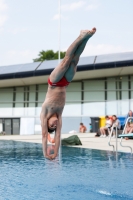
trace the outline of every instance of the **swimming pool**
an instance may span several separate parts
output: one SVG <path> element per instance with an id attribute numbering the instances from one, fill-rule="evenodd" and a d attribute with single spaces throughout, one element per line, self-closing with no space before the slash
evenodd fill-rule
<path id="1" fill-rule="evenodd" d="M 0 200 L 52 200 L 93 200 L 97 199 L 102 200 L 114 199 L 133 200 L 133 158 L 131 158 L 130 154 L 122 153 L 118 153 L 118 158 L 111 152 L 107 151 L 93 150 L 80 148 L 64 147 L 62 149 L 61 157 L 53 161 L 45 160 L 42 154 L 42 146 L 39 144 L 35 144 L 22 142 L 6 141 L 0 141 Z"/>

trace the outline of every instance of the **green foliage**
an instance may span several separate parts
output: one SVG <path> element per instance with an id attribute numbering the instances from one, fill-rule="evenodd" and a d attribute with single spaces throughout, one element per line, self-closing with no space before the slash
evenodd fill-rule
<path id="1" fill-rule="evenodd" d="M 44 51 L 43 50 L 39 52 L 38 57 L 38 58 L 32 60 L 35 62 L 40 62 L 41 60 L 41 62 L 45 60 L 53 60 L 58 59 L 58 51 L 56 52 L 52 51 L 54 50 L 50 50 Z M 61 59 L 65 57 L 65 53 L 67 52 L 60 52 L 60 57 Z"/>

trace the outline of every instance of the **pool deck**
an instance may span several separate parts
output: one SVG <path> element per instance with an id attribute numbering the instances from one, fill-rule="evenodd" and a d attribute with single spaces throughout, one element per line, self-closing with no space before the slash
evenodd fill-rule
<path id="1" fill-rule="evenodd" d="M 112 151 L 114 149 L 108 145 L 108 138 L 103 138 L 95 137 L 95 133 L 78 133 L 75 135 L 78 135 L 82 143 L 82 146 L 72 146 L 74 147 L 87 148 L 91 149 L 106 150 Z M 4 135 L 6 136 L 0 136 L 0 140 L 9 140 L 25 142 L 38 143 L 42 143 L 41 135 L 6 135 L 8 136 Z M 123 145 L 127 146 L 131 146 L 133 149 L 133 140 L 127 140 L 123 139 Z M 130 152 L 130 150 L 129 148 L 125 148 L 121 147 L 119 143 L 120 139 L 118 139 L 118 151 L 125 152 Z M 66 138 L 70 136 L 74 134 L 62 134 L 61 136 L 62 140 L 64 138 Z M 111 144 L 115 145 L 116 144 L 116 140 L 114 139 L 115 138 L 111 139 Z"/>

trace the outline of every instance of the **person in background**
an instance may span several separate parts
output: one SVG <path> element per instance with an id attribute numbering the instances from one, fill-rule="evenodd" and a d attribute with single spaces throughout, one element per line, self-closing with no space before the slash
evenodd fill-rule
<path id="1" fill-rule="evenodd" d="M 125 134 L 132 133 L 133 131 L 133 118 L 130 118 L 127 123 L 125 130 Z M 125 120 L 125 125 L 126 123 L 126 122 L 128 118 L 129 117 L 133 117 L 133 114 L 132 110 L 129 110 L 129 111 Z M 130 138 L 126 137 L 124 138 L 127 140 Z"/>
<path id="2" fill-rule="evenodd" d="M 116 132 L 116 127 L 119 131 L 121 127 L 120 121 L 115 114 L 114 116 L 113 114 L 112 119 L 112 124 L 113 132 L 112 137 L 115 138 Z"/>
<path id="3" fill-rule="evenodd" d="M 108 131 L 108 130 L 112 125 L 112 121 L 110 117 L 106 115 L 105 118 L 106 119 L 105 126 L 100 128 L 100 130 L 101 136 L 99 137 L 106 137 L 106 131 Z"/>
<path id="4" fill-rule="evenodd" d="M 133 113 L 132 110 L 129 110 L 129 111 L 125 119 L 125 124 L 127 119 L 129 117 L 133 117 Z"/>
<path id="5" fill-rule="evenodd" d="M 82 122 L 81 124 L 80 122 L 79 132 L 81 133 L 85 133 L 87 129 Z"/>

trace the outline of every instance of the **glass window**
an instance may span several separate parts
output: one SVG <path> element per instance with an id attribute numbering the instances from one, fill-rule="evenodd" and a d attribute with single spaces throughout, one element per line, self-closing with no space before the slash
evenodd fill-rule
<path id="1" fill-rule="evenodd" d="M 117 101 L 109 101 L 107 102 L 106 103 L 106 115 L 117 115 Z"/>
<path id="2" fill-rule="evenodd" d="M 35 110 L 35 115 L 40 117 L 40 112 L 41 114 L 42 107 L 36 107 Z"/>
<path id="3" fill-rule="evenodd" d="M 92 102 L 88 103 L 84 103 L 83 106 L 83 115 L 92 116 L 96 116 L 105 115 L 105 102 Z"/>
<path id="4" fill-rule="evenodd" d="M 131 94 L 131 99 L 133 99 L 133 76 L 131 76 L 131 91 L 132 89 Z"/>
<path id="5" fill-rule="evenodd" d="M 118 115 L 126 115 L 128 113 L 129 109 L 129 100 L 122 100 L 117 102 L 119 103 L 117 104 L 118 108 Z"/>
<path id="6" fill-rule="evenodd" d="M 16 117 L 20 116 L 24 116 L 25 114 L 25 109 L 26 109 L 28 108 L 20 107 L 19 106 L 19 105 L 22 106 L 20 105 L 22 104 L 17 104 L 18 107 L 14 107 L 13 110 L 13 116 L 18 116 Z"/>
<path id="7" fill-rule="evenodd" d="M 128 99 L 129 97 L 129 93 L 128 88 L 129 90 L 128 85 L 128 77 L 126 76 L 127 77 L 122 77 L 122 89 L 121 87 L 122 91 L 122 95 L 121 98 L 124 99 Z M 123 90 L 124 90 L 124 91 L 123 92 Z"/>
<path id="8" fill-rule="evenodd" d="M 4 131 L 3 130 L 3 126 L 2 119 L 0 119 L 0 132 Z"/>
<path id="9" fill-rule="evenodd" d="M 3 117 L 5 116 L 6 117 L 12 116 L 13 110 L 13 108 L 11 107 L 4 107 L 6 106 L 2 107 L 3 104 L 1 104 L 0 111 L 0 116 Z M 5 103 L 5 105 L 6 105 L 6 104 Z"/>
<path id="10" fill-rule="evenodd" d="M 30 86 L 29 89 L 29 107 L 35 107 L 35 100 L 36 90 L 36 86 L 34 85 L 32 86 Z"/>
<path id="11" fill-rule="evenodd" d="M 41 134 L 42 130 L 41 129 L 41 124 L 40 117 L 36 117 L 38 118 L 35 118 L 35 125 L 34 130 L 35 134 Z"/>
<path id="12" fill-rule="evenodd" d="M 35 107 L 25 107 L 24 110 L 24 115 L 27 116 L 34 116 L 35 114 Z"/>
<path id="13" fill-rule="evenodd" d="M 78 102 L 76 101 L 81 101 L 81 92 L 67 92 L 66 95 L 66 102 L 70 103 L 69 102 L 69 101 L 73 101 Z"/>
<path id="14" fill-rule="evenodd" d="M 128 93 L 130 92 L 126 91 L 122 91 L 122 99 L 125 100 L 123 99 L 128 99 Z"/>
<path id="15" fill-rule="evenodd" d="M 0 89 L 0 108 L 4 108 L 2 107 L 8 108 L 6 107 L 11 108 L 13 104 L 13 88 L 2 88 L 4 89 Z"/>
<path id="16" fill-rule="evenodd" d="M 24 87 L 16 87 L 15 100 L 15 107 L 13 109 L 13 115 L 16 116 L 23 116 L 24 114 Z"/>
<path id="17" fill-rule="evenodd" d="M 47 84 L 43 85 L 39 85 L 38 88 L 38 107 L 42 106 L 43 101 L 44 102 L 47 90 L 48 86 Z"/>
<path id="18" fill-rule="evenodd" d="M 84 100 L 87 101 L 104 101 L 105 99 L 105 95 L 103 90 L 103 92 L 101 91 L 99 92 L 84 92 Z"/>
<path id="19" fill-rule="evenodd" d="M 130 106 L 129 111 L 131 109 L 133 112 L 133 99 L 131 99 L 130 102 Z"/>
<path id="20" fill-rule="evenodd" d="M 107 99 L 108 101 L 112 100 L 116 100 L 116 85 L 115 78 L 108 78 L 107 81 Z"/>
<path id="21" fill-rule="evenodd" d="M 81 89 L 81 82 L 74 82 L 70 83 L 70 84 L 66 89 L 67 92 L 78 92 L 79 91 L 80 93 Z"/>
<path id="22" fill-rule="evenodd" d="M 16 98 L 15 107 L 20 107 L 18 108 L 24 107 L 24 87 L 16 87 Z"/>
<path id="23" fill-rule="evenodd" d="M 76 101 L 74 102 L 79 101 L 81 101 L 81 83 L 79 82 L 73 82 L 75 83 L 71 83 L 66 89 L 66 102 L 70 103 L 68 102 L 70 101 Z"/>
<path id="24" fill-rule="evenodd" d="M 88 90 L 92 91 L 96 90 L 97 91 L 101 90 L 105 90 L 105 81 L 103 80 L 91 80 L 89 81 L 84 81 L 84 90 L 85 90 L 89 91 Z"/>
<path id="25" fill-rule="evenodd" d="M 63 116 L 76 116 L 81 115 L 81 104 L 75 103 L 66 103 L 66 104 L 63 111 Z"/>
<path id="26" fill-rule="evenodd" d="M 84 100 L 87 101 L 104 101 L 105 99 L 105 84 L 104 80 L 93 80 L 89 81 L 84 81 Z"/>

